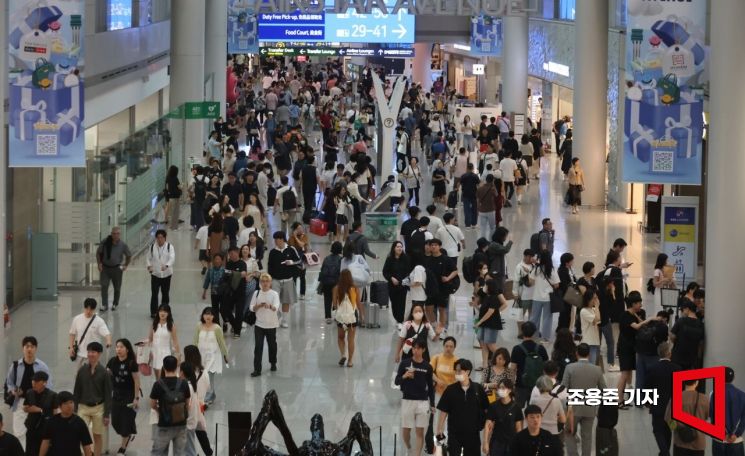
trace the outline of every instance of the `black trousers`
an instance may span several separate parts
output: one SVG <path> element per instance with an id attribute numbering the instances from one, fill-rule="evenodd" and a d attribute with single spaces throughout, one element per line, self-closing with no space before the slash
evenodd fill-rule
<path id="1" fill-rule="evenodd" d="M 158 301 L 158 293 L 161 292 L 161 304 L 169 304 L 170 300 L 169 296 L 171 280 L 172 276 L 161 278 L 151 275 L 151 292 L 150 311 L 151 315 L 155 315 L 159 306 Z"/>
<path id="2" fill-rule="evenodd" d="M 42 441 L 43 437 L 43 433 L 31 432 L 27 432 L 26 437 L 26 456 L 38 456 L 40 452 L 40 448 Z"/>
<path id="3" fill-rule="evenodd" d="M 506 195 L 506 201 L 510 201 L 513 196 L 515 191 L 515 187 L 514 182 L 504 182 L 505 189 Z"/>
<path id="4" fill-rule="evenodd" d="M 453 455 L 461 455 L 461 450 L 463 456 L 481 456 L 481 449 L 480 436 L 478 430 L 477 432 L 467 435 L 459 435 L 452 433 L 448 433 L 448 454 Z"/>
<path id="5" fill-rule="evenodd" d="M 672 433 L 664 418 L 664 415 L 654 414 L 652 416 L 652 428 L 654 437 L 658 447 L 660 456 L 669 456 L 670 452 Z"/>
<path id="6" fill-rule="evenodd" d="M 255 336 L 254 365 L 254 371 L 261 372 L 262 368 L 262 362 L 264 343 L 264 338 L 267 341 L 269 354 L 269 362 L 273 365 L 277 363 L 277 353 L 276 328 L 266 329 L 258 326 L 254 326 Z"/>
<path id="7" fill-rule="evenodd" d="M 415 199 L 417 204 L 421 204 L 421 202 L 419 196 L 419 187 L 414 187 L 416 188 L 409 188 L 408 190 L 409 196 L 408 205 L 410 206 L 415 205 L 411 202 Z"/>
<path id="8" fill-rule="evenodd" d="M 407 292 L 405 287 L 389 287 L 389 295 L 391 302 L 391 307 L 393 316 L 397 323 L 403 323 L 405 316 L 405 309 Z"/>
<path id="9" fill-rule="evenodd" d="M 205 455 L 210 456 L 214 453 L 210 445 L 207 432 L 200 430 L 195 430 L 196 436 Z"/>
<path id="10" fill-rule="evenodd" d="M 308 214 L 312 211 L 316 209 L 315 189 L 311 190 L 303 189 L 302 191 L 303 195 L 304 213 Z"/>
<path id="11" fill-rule="evenodd" d="M 220 294 L 211 294 L 211 305 L 215 324 L 220 325 L 220 321 L 222 297 Z"/>
<path id="12" fill-rule="evenodd" d="M 559 314 L 557 329 L 565 328 L 569 329 L 570 324 L 571 320 L 572 306 L 565 302 L 563 307 Z"/>
<path id="13" fill-rule="evenodd" d="M 324 301 L 324 314 L 326 319 L 332 318 L 332 307 L 333 293 L 333 289 L 335 285 L 324 285 L 322 286 Z"/>
<path id="14" fill-rule="evenodd" d="M 298 279 L 300 282 L 300 294 L 301 296 L 305 296 L 306 292 L 306 270 L 302 270 L 299 276 L 293 279 L 294 284 L 297 284 Z"/>

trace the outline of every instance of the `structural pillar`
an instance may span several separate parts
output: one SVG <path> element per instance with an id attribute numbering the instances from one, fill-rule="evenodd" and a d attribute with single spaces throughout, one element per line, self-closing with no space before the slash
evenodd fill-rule
<path id="1" fill-rule="evenodd" d="M 206 75 L 212 73 L 213 77 L 214 89 L 213 101 L 218 101 L 220 104 L 220 115 L 225 119 L 226 113 L 227 79 L 226 73 L 227 61 L 227 25 L 228 19 L 227 8 L 228 10 L 227 0 L 209 0 L 209 8 L 206 8 L 206 25 L 205 58 L 204 63 Z"/>
<path id="2" fill-rule="evenodd" d="M 0 314 L 4 305 L 10 304 L 6 301 L 7 289 L 6 279 L 7 273 L 7 243 L 6 239 L 7 227 L 7 219 L 6 215 L 7 199 L 6 188 L 8 184 L 7 175 L 8 153 L 7 146 L 5 109 L 0 109 L 0 237 L 0 282 L 0 291 L 2 298 L 0 302 Z M 9 2 L 4 2 L 0 9 L 0 23 L 4 32 L 0 32 L 0 48 L 2 52 L 0 56 L 0 101 L 5 101 L 7 94 L 7 34 L 8 14 Z M 7 341 L 4 322 L 0 320 L 0 366 L 7 366 L 7 351 L 11 346 L 15 346 L 11 341 Z"/>
<path id="3" fill-rule="evenodd" d="M 575 24 L 575 68 L 570 69 L 574 74 L 574 88 L 573 105 L 574 113 L 573 126 L 574 144 L 573 148 L 574 156 L 579 157 L 585 174 L 585 190 L 582 196 L 583 204 L 592 206 L 603 205 L 605 201 L 607 117 L 607 99 L 608 79 L 607 75 L 609 11 L 608 0 L 577 0 Z"/>
<path id="4" fill-rule="evenodd" d="M 205 0 L 179 0 L 178 7 L 172 10 L 171 27 L 170 103 L 171 109 L 176 109 L 189 101 L 204 101 L 205 61 Z M 188 157 L 202 157 L 203 144 L 206 140 L 203 127 L 205 120 L 184 120 L 174 124 L 173 148 L 171 155 L 171 164 L 179 167 L 182 183 L 190 173 L 186 170 Z M 220 53 L 227 55 L 224 47 Z M 179 140 L 183 141 L 179 149 Z"/>
<path id="5" fill-rule="evenodd" d="M 710 124 L 707 163 L 706 217 L 714 223 L 706 223 L 705 282 L 707 294 L 706 323 L 705 366 L 730 366 L 736 372 L 735 383 L 739 388 L 745 388 L 745 360 L 739 348 L 745 345 L 745 333 L 742 329 L 742 321 L 740 308 L 741 296 L 739 285 L 742 281 L 741 271 L 721 259 L 742 257 L 737 252 L 745 253 L 745 245 L 736 241 L 741 235 L 741 228 L 745 222 L 745 201 L 739 191 L 733 191 L 733 183 L 738 182 L 745 167 L 745 156 L 732 147 L 732 133 L 741 131 L 745 120 L 745 115 L 738 97 L 733 98 L 731 87 L 738 87 L 738 76 L 745 72 L 745 59 L 732 57 L 741 54 L 741 47 L 745 40 L 745 29 L 738 24 L 745 15 L 745 3 L 741 0 L 716 0 L 711 3 L 710 35 L 711 39 L 710 69 Z"/>
<path id="6" fill-rule="evenodd" d="M 415 43 L 413 47 L 415 51 L 415 55 L 412 61 L 412 80 L 416 83 L 421 83 L 425 92 L 429 92 L 432 86 L 431 73 L 431 69 L 432 61 L 431 57 L 432 43 Z"/>
<path id="7" fill-rule="evenodd" d="M 528 71 L 528 17 L 524 14 L 520 15 L 515 14 L 503 16 L 504 43 L 502 71 L 502 110 L 508 113 L 514 113 L 525 114 L 527 103 Z"/>

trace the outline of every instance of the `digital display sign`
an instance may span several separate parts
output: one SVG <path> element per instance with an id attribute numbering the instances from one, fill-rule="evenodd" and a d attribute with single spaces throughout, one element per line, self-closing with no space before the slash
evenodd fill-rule
<path id="1" fill-rule="evenodd" d="M 326 41 L 350 43 L 390 43 L 403 44 L 415 42 L 415 16 L 402 9 L 396 14 L 385 14 L 378 10 L 365 14 L 360 14 L 351 6 L 345 14 L 327 12 L 311 13 L 298 12 L 290 13 L 262 13 L 258 15 L 259 40 L 274 42 L 321 42 Z M 396 3 L 389 0 L 385 4 L 391 12 Z"/>
<path id="2" fill-rule="evenodd" d="M 108 30 L 112 31 L 124 29 L 132 27 L 132 0 L 109 0 L 108 9 Z"/>

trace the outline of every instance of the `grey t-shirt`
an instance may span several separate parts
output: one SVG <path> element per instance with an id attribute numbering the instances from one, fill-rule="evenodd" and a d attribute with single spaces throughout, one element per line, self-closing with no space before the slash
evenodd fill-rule
<path id="1" fill-rule="evenodd" d="M 112 243 L 110 255 L 107 255 L 105 244 L 105 241 L 100 244 L 97 251 L 97 255 L 101 260 L 103 265 L 107 267 L 116 267 L 124 263 L 124 255 L 129 259 L 132 255 L 126 243 L 120 240 L 118 243 Z"/>

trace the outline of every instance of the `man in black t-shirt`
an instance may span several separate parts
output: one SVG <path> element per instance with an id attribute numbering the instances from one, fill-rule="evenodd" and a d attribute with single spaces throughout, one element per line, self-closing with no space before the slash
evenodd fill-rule
<path id="1" fill-rule="evenodd" d="M 693 369 L 697 367 L 701 356 L 703 352 L 703 345 L 705 338 L 705 333 L 704 324 L 698 318 L 696 312 L 696 305 L 689 301 L 681 306 L 682 317 L 677 320 L 671 331 L 671 339 L 674 344 L 672 351 L 672 362 L 680 365 L 683 370 Z"/>
<path id="2" fill-rule="evenodd" d="M 224 195 L 228 194 L 229 200 L 229 204 L 237 210 L 241 208 L 239 207 L 241 191 L 242 190 L 241 186 L 236 179 L 236 175 L 233 171 L 228 174 L 228 182 L 222 187 L 221 194 Z"/>
<path id="3" fill-rule="evenodd" d="M 221 310 L 224 320 L 230 322 L 234 338 L 239 338 L 241 334 L 245 301 L 245 294 L 247 270 L 247 266 L 245 262 L 240 259 L 238 247 L 230 247 L 228 251 L 228 259 L 225 265 L 226 280 L 230 280 L 231 290 L 229 299 L 224 299 Z"/>
<path id="4" fill-rule="evenodd" d="M 528 405 L 525 410 L 525 420 L 528 426 L 517 434 L 512 442 L 510 454 L 518 455 L 555 456 L 562 456 L 563 454 L 560 443 L 557 438 L 548 431 L 541 428 L 542 416 L 542 409 L 536 405 Z"/>
<path id="5" fill-rule="evenodd" d="M 408 251 L 410 244 L 410 239 L 411 235 L 415 230 L 419 228 L 420 224 L 418 219 L 419 213 L 422 211 L 416 206 L 412 206 L 408 208 L 409 219 L 403 222 L 400 230 L 400 234 L 404 242 L 404 246 Z"/>
<path id="6" fill-rule="evenodd" d="M 534 385 L 528 385 L 524 384 L 522 377 L 525 370 L 527 353 L 537 352 L 544 362 L 548 360 L 548 354 L 543 346 L 534 341 L 533 337 L 538 329 L 533 322 L 527 321 L 522 325 L 523 339 L 521 343 L 513 347 L 510 359 L 510 369 L 516 370 L 516 381 L 517 401 L 521 408 L 528 400 L 530 392 Z"/>
<path id="7" fill-rule="evenodd" d="M 476 227 L 478 214 L 476 200 L 476 193 L 478 186 L 480 183 L 480 179 L 474 171 L 474 167 L 473 163 L 468 163 L 467 168 L 467 172 L 460 177 L 461 197 L 463 205 L 465 224 L 465 228 Z"/>
<path id="8" fill-rule="evenodd" d="M 437 321 L 444 328 L 440 336 L 442 340 L 446 337 L 448 318 L 449 300 L 452 293 L 451 283 L 458 275 L 457 267 L 453 259 L 442 253 L 441 248 L 442 242 L 438 239 L 431 239 L 426 242 L 430 255 L 425 257 L 424 266 L 428 274 L 431 272 L 437 280 L 439 287 L 439 293 L 431 295 L 428 291 L 425 309 L 428 319 L 433 324 Z M 437 315 L 434 314 L 436 309 Z"/>
<path id="9" fill-rule="evenodd" d="M 230 207 L 224 206 L 221 210 L 223 218 L 223 232 L 225 236 L 229 238 L 229 247 L 237 247 L 237 236 L 240 228 L 238 222 L 231 211 Z"/>
<path id="10" fill-rule="evenodd" d="M 27 391 L 25 397 L 26 398 L 23 409 L 28 415 L 25 421 L 25 425 L 27 430 L 26 437 L 26 454 L 29 456 L 37 456 L 39 452 L 46 427 L 47 421 L 53 414 L 55 409 L 58 408 L 57 394 L 46 387 L 49 376 L 47 373 L 40 371 L 34 373 L 32 380 L 32 388 Z"/>
<path id="11" fill-rule="evenodd" d="M 49 419 L 46 428 L 41 446 L 40 454 L 46 456 L 78 456 L 82 455 L 89 456 L 93 454 L 91 434 L 84 421 L 78 416 L 74 414 L 75 405 L 72 393 L 63 390 L 57 396 L 59 404 L 60 413 Z M 79 450 L 83 446 L 83 453 Z"/>
<path id="12" fill-rule="evenodd" d="M 481 442 L 479 432 L 483 429 L 486 413 L 489 403 L 482 385 L 471 381 L 470 376 L 473 369 L 472 363 L 466 359 L 458 359 L 454 365 L 456 382 L 448 386 L 444 391 L 437 406 L 442 413 L 438 416 L 437 435 L 442 437 L 446 418 L 448 422 L 448 444 L 449 450 L 452 454 L 459 455 L 463 449 L 463 455 L 480 455 Z"/>
<path id="13" fill-rule="evenodd" d="M 179 379 L 177 374 L 178 362 L 174 356 L 166 356 L 163 361 L 163 374 L 160 380 L 153 385 L 150 396 L 151 408 L 157 411 L 159 417 L 157 426 L 153 436 L 153 445 L 151 454 L 158 456 L 167 456 L 169 446 L 173 445 L 173 455 L 180 455 L 185 454 L 187 441 L 186 420 L 188 414 L 182 413 L 184 419 L 179 419 L 174 416 L 173 410 L 177 407 L 184 407 L 187 412 L 190 408 L 190 391 L 187 380 Z M 180 394 L 183 401 L 175 404 L 167 399 Z"/>
<path id="14" fill-rule="evenodd" d="M 13 435 L 3 431 L 3 417 L 0 413 L 0 454 L 7 456 L 25 456 L 23 449 L 19 440 Z"/>

